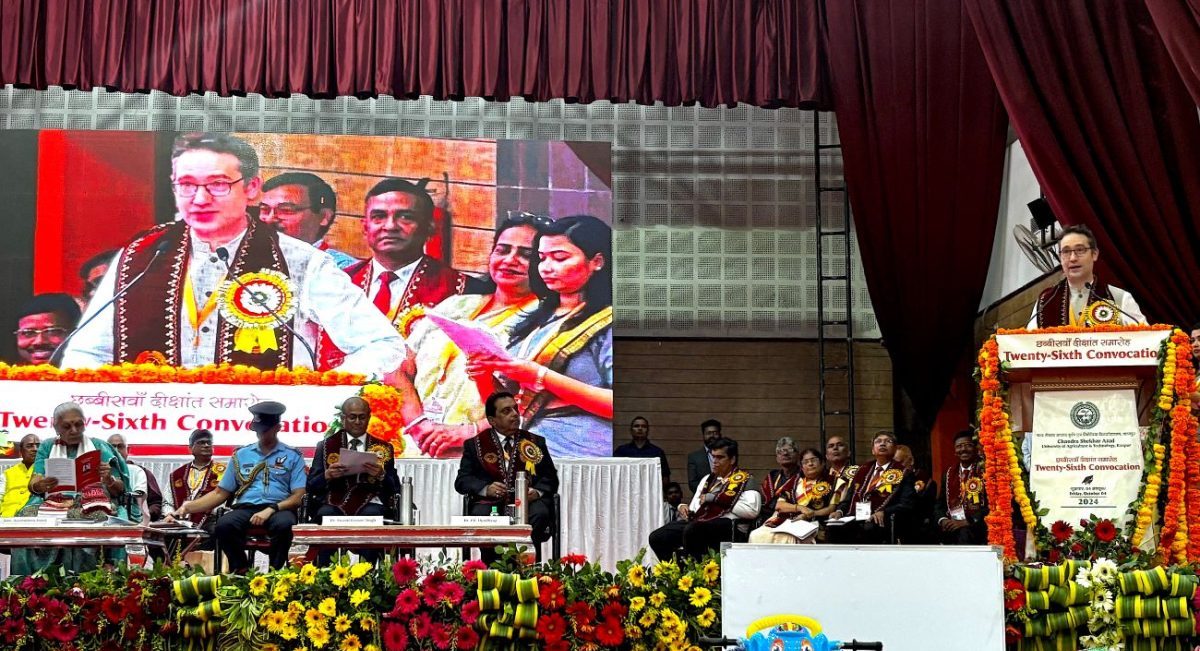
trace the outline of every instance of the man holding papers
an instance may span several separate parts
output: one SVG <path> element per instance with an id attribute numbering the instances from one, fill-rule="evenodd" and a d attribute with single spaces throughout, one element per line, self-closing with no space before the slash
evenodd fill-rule
<path id="1" fill-rule="evenodd" d="M 389 443 L 371 436 L 367 432 L 371 414 L 369 405 L 360 397 L 351 397 L 341 404 L 339 429 L 317 444 L 307 482 L 307 491 L 320 505 L 315 514 L 320 521 L 326 516 L 382 516 L 388 513 L 388 506 L 400 488 L 393 458 L 395 453 Z M 356 552 L 366 561 L 373 562 L 379 558 L 379 550 L 364 549 Z M 318 555 L 318 565 L 327 566 L 334 552 L 326 547 Z"/>

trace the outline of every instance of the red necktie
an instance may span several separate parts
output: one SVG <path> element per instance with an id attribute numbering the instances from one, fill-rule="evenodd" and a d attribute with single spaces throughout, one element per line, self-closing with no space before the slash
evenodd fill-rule
<path id="1" fill-rule="evenodd" d="M 380 283 L 380 288 L 374 300 L 374 304 L 383 314 L 388 315 L 391 309 L 392 292 L 390 286 L 391 281 L 397 277 L 395 273 L 391 270 L 382 272 L 379 277 Z"/>

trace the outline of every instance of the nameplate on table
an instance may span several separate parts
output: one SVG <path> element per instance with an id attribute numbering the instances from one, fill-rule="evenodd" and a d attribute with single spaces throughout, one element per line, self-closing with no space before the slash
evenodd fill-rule
<path id="1" fill-rule="evenodd" d="M 59 523 L 59 518 L 46 516 L 35 516 L 31 517 L 22 517 L 0 518 L 0 527 L 10 528 L 23 527 L 56 527 Z"/>
<path id="2" fill-rule="evenodd" d="M 323 516 L 321 527 L 382 527 L 384 524 L 382 515 L 376 516 Z"/>
<path id="3" fill-rule="evenodd" d="M 458 526 L 470 526 L 474 525 L 495 526 L 507 526 L 512 524 L 511 519 L 507 516 L 501 516 L 451 516 L 451 524 Z"/>

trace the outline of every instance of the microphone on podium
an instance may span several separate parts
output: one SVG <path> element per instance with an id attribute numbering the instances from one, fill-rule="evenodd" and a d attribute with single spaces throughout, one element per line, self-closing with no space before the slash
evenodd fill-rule
<path id="1" fill-rule="evenodd" d="M 55 366 L 59 365 L 68 343 L 81 331 L 116 301 L 132 289 L 148 272 L 158 258 L 162 254 L 171 246 L 167 240 L 160 240 L 154 249 L 152 256 L 142 271 L 138 274 L 123 288 L 117 292 L 72 331 L 56 348 L 50 359 L 50 363 Z"/>
<path id="2" fill-rule="evenodd" d="M 310 356 L 314 369 L 317 363 L 317 358 L 314 350 L 307 341 L 296 332 L 290 324 L 283 320 L 276 310 L 270 307 L 265 296 L 260 292 L 250 289 L 232 272 L 229 261 L 229 252 L 223 247 L 218 247 L 215 251 L 216 257 L 225 265 L 228 275 L 238 285 L 246 291 L 252 301 L 272 316 L 277 323 L 293 336 L 295 340 L 299 341 Z"/>

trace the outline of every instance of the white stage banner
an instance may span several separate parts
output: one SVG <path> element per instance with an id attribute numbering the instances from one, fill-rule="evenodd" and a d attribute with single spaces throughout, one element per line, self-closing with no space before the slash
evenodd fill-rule
<path id="1" fill-rule="evenodd" d="M 51 421 L 54 407 L 63 402 L 74 401 L 82 407 L 87 421 L 86 434 L 102 439 L 119 432 L 140 453 L 186 452 L 189 434 L 197 428 L 213 431 L 215 445 L 241 446 L 253 441 L 255 436 L 248 426 L 251 418 L 248 407 L 260 401 L 275 400 L 288 406 L 281 425 L 282 438 L 291 446 L 312 448 L 323 438 L 341 402 L 357 393 L 358 386 L 188 384 L 180 383 L 127 383 L 8 381 L 3 383 L 5 402 L 0 408 L 0 429 L 8 430 L 11 441 L 32 432 L 43 439 L 55 436 Z"/>
<path id="2" fill-rule="evenodd" d="M 1092 514 L 1113 520 L 1119 528 L 1126 522 L 1128 505 L 1137 497 L 1143 469 L 1143 454 L 1137 418 L 1135 392 L 1131 390 L 1106 391 L 1043 391 L 1035 393 L 1030 484 L 1040 506 L 1049 512 L 1042 520 L 1047 523 L 1062 520 L 1073 525 Z"/>
<path id="3" fill-rule="evenodd" d="M 1170 335 L 1170 330 L 1157 330 L 1122 332 L 1088 332 L 1068 334 L 1008 334 L 996 336 L 1000 362 L 1010 369 L 1064 367 L 1159 366 L 1158 356 L 1162 342 Z"/>

